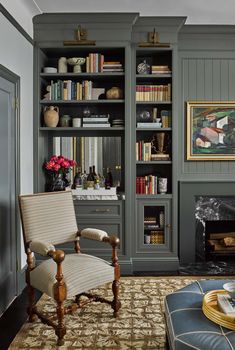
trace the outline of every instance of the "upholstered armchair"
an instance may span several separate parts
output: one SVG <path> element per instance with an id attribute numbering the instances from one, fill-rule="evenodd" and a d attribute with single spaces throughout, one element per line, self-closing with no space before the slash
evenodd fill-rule
<path id="1" fill-rule="evenodd" d="M 61 192 L 44 193 L 29 195 L 23 195 L 19 197 L 20 208 L 24 239 L 25 251 L 27 255 L 27 261 L 26 280 L 28 288 L 28 294 L 29 302 L 27 310 L 29 317 L 29 321 L 33 323 L 36 315 L 45 323 L 53 327 L 58 338 L 57 344 L 60 345 L 64 344 L 63 338 L 66 333 L 66 327 L 64 321 L 64 314 L 75 311 L 89 301 L 104 302 L 110 304 L 116 317 L 121 306 L 118 296 L 119 292 L 119 285 L 120 269 L 118 263 L 117 252 L 118 238 L 114 236 L 110 236 L 104 231 L 92 228 L 78 230 L 71 191 L 63 191 Z M 109 243 L 112 248 L 112 264 L 97 257 L 81 253 L 79 241 L 81 237 Z M 34 298 L 35 289 L 45 293 L 56 301 L 57 305 L 56 311 L 57 315 L 57 320 L 51 319 L 37 309 Z M 99 296 L 90 294 L 89 290 L 97 287 L 108 282 L 112 282 L 113 300 L 107 300 Z M 59 244 L 69 242 L 74 242 L 75 253 L 70 254 L 66 254 L 61 250 L 57 250 L 55 246 Z M 35 261 L 33 252 L 49 259 L 41 261 L 38 265 Z M 75 297 L 73 304 L 66 308 L 64 304 L 65 299 Z M 88 297 L 84 300 L 79 298 L 82 296 Z"/>

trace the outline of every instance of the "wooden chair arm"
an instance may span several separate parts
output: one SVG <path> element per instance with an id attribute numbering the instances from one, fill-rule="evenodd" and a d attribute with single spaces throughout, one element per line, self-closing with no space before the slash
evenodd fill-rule
<path id="1" fill-rule="evenodd" d="M 105 242 L 109 243 L 112 247 L 112 265 L 116 268 L 114 269 L 118 271 L 115 272 L 116 277 L 118 277 L 119 279 L 120 275 L 118 260 L 117 251 L 117 247 L 120 241 L 118 237 L 114 235 L 113 235 L 102 238 L 102 241 Z M 119 275 L 119 277 L 117 276 Z"/>
<path id="2" fill-rule="evenodd" d="M 65 257 L 65 252 L 61 250 L 54 250 L 56 251 L 50 250 L 52 251 L 49 251 L 47 255 L 53 258 L 53 259 L 57 264 L 61 264 L 63 261 Z"/>

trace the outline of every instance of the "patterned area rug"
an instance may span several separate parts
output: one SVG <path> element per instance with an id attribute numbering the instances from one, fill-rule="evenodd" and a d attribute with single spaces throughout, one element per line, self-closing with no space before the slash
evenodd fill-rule
<path id="1" fill-rule="evenodd" d="M 109 305 L 92 302 L 83 309 L 79 309 L 72 315 L 66 315 L 65 319 L 67 327 L 67 333 L 65 337 L 65 344 L 58 348 L 56 345 L 56 339 L 53 328 L 44 325 L 38 321 L 31 323 L 26 322 L 16 336 L 9 349 L 14 350 L 39 349 L 43 350 L 58 349 L 62 350 L 66 349 L 71 350 L 76 349 L 97 350 L 102 349 L 117 350 L 129 350 L 166 349 L 166 345 L 164 319 L 164 297 L 168 294 L 193 282 L 197 278 L 173 277 L 168 277 L 164 278 L 158 277 L 141 278 L 135 277 L 121 279 L 120 297 L 122 304 L 119 318 L 115 320 L 112 316 L 112 310 Z M 54 311 L 54 302 L 44 294 L 38 302 L 38 307 L 49 313 Z M 112 292 L 108 285 L 92 291 L 112 300 Z"/>

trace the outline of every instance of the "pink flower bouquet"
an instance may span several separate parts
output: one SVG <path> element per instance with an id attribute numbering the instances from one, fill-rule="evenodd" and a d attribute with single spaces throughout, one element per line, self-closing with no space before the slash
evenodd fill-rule
<path id="1" fill-rule="evenodd" d="M 69 182 L 67 178 L 67 174 L 69 173 L 70 169 L 76 165 L 76 161 L 72 160 L 69 159 L 63 156 L 62 155 L 58 156 L 53 155 L 48 161 L 43 164 L 43 167 L 47 176 L 46 189 L 46 191 L 51 191 L 64 190 L 69 184 Z"/>

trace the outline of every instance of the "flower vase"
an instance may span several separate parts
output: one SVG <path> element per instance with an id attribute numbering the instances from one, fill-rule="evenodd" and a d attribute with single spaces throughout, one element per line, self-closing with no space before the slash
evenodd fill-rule
<path id="1" fill-rule="evenodd" d="M 65 174 L 48 174 L 46 181 L 45 190 L 47 192 L 60 191 L 64 191 L 69 182 L 68 181 Z"/>

